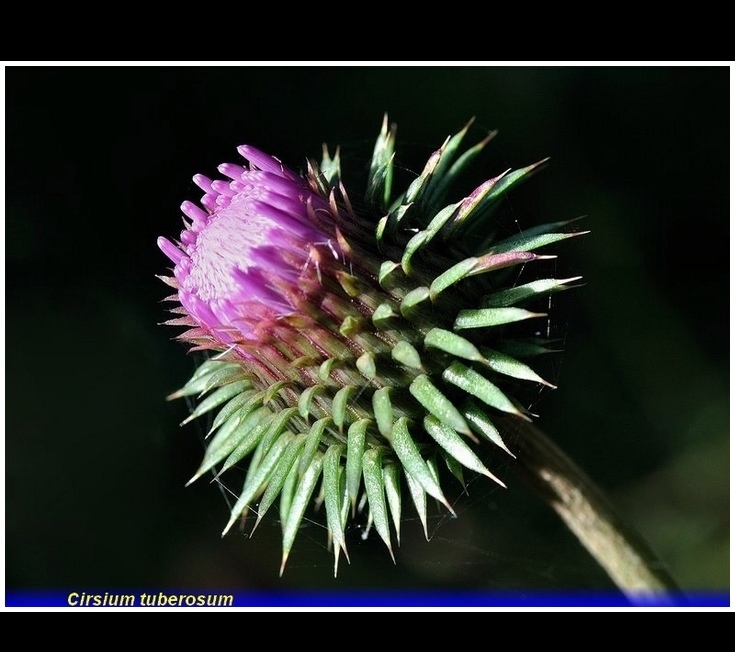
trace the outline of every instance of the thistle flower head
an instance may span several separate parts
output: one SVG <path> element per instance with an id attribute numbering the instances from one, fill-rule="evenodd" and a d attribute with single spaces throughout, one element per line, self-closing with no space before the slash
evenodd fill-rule
<path id="1" fill-rule="evenodd" d="M 362 211 L 355 211 L 342 181 L 339 157 L 325 152 L 320 163 L 310 160 L 303 176 L 285 168 L 278 160 L 246 145 L 238 149 L 249 165 L 224 164 L 219 169 L 227 180 L 193 179 L 204 192 L 200 206 L 184 202 L 185 227 L 177 243 L 161 237 L 159 246 L 174 264 L 173 276 L 163 279 L 175 289 L 172 325 L 188 327 L 179 338 L 212 354 L 173 397 L 196 396 L 201 400 L 186 421 L 215 412 L 204 457 L 191 482 L 209 471 L 218 475 L 245 467 L 243 485 L 224 532 L 254 513 L 254 528 L 277 501 L 283 532 L 282 573 L 300 524 L 313 498 L 324 513 L 336 570 L 341 553 L 349 559 L 344 531 L 349 519 L 362 518 L 377 531 L 391 553 L 399 541 L 403 496 L 408 495 L 427 533 L 427 506 L 432 498 L 454 513 L 444 491 L 447 474 L 464 483 L 464 473 L 480 474 L 504 486 L 481 460 L 480 447 L 494 446 L 511 455 L 496 425 L 498 414 L 528 419 L 528 413 L 509 390 L 519 383 L 548 384 L 523 359 L 548 350 L 545 340 L 512 337 L 514 324 L 544 316 L 528 308 L 535 298 L 570 287 L 577 278 L 542 278 L 518 284 L 517 270 L 546 257 L 536 250 L 575 235 L 561 222 L 535 227 L 518 234 L 500 237 L 493 214 L 508 191 L 534 172 L 540 164 L 506 172 L 487 181 L 458 201 L 446 203 L 450 188 L 494 134 L 465 150 L 462 145 L 470 125 L 445 141 L 406 190 L 393 191 L 395 128 L 385 120 L 375 146 Z"/>
<path id="2" fill-rule="evenodd" d="M 249 146 L 241 146 L 238 151 L 249 163 L 249 167 L 223 163 L 218 170 L 229 179 L 213 181 L 202 175 L 195 175 L 194 182 L 205 192 L 200 207 L 186 200 L 180 208 L 187 220 L 178 246 L 163 238 L 159 238 L 159 246 L 175 265 L 174 274 L 178 289 L 178 300 L 196 325 L 210 337 L 213 346 L 244 341 L 257 341 L 257 325 L 263 318 L 283 316 L 292 310 L 288 298 L 315 244 L 322 237 L 315 223 L 317 211 L 329 211 L 325 199 L 312 191 L 306 182 L 273 158 Z"/>

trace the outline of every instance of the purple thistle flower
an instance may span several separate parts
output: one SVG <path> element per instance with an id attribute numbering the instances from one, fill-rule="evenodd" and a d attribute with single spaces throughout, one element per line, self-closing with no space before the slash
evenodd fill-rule
<path id="1" fill-rule="evenodd" d="M 504 486 L 478 457 L 477 447 L 490 444 L 511 455 L 493 421 L 506 415 L 528 419 L 527 411 L 505 389 L 523 382 L 551 386 L 519 358 L 546 351 L 545 341 L 513 338 L 513 324 L 545 315 L 523 307 L 578 280 L 546 278 L 518 284 L 518 270 L 547 257 L 531 251 L 578 234 L 558 232 L 566 223 L 546 224 L 506 238 L 494 236 L 493 213 L 507 192 L 537 169 L 537 164 L 492 178 L 455 203 L 444 204 L 453 183 L 494 134 L 462 153 L 459 149 L 469 126 L 447 140 L 403 193 L 392 195 L 395 130 L 386 120 L 375 145 L 364 199 L 371 211 L 356 212 L 341 179 L 339 157 L 325 153 L 321 165 L 309 160 L 306 175 L 297 175 L 275 158 L 246 145 L 237 149 L 250 166 L 223 164 L 218 169 L 228 180 L 193 179 L 204 192 L 200 207 L 187 201 L 182 205 L 185 227 L 177 243 L 161 237 L 157 244 L 174 265 L 172 278 L 163 279 L 178 291 L 168 299 L 179 304 L 168 324 L 188 327 L 179 339 L 217 353 L 199 367 L 190 381 L 170 397 L 196 396 L 202 399 L 186 422 L 218 408 L 202 463 L 190 482 L 213 470 L 219 476 L 249 458 L 243 486 L 224 533 L 255 511 L 257 525 L 278 497 L 283 533 L 282 571 L 313 493 L 325 507 L 327 528 L 336 566 L 341 552 L 347 556 L 346 522 L 366 506 L 368 527 L 374 527 L 393 557 L 392 539 L 400 537 L 402 495 L 409 495 L 426 532 L 429 495 L 454 514 L 442 488 L 446 472 L 463 482 L 464 472 L 479 473 Z"/>
<path id="2" fill-rule="evenodd" d="M 175 265 L 173 273 L 179 301 L 197 329 L 188 336 L 206 347 L 242 345 L 241 351 L 246 354 L 248 344 L 258 341 L 258 324 L 294 313 L 293 290 L 299 278 L 317 256 L 316 249 L 327 237 L 320 228 L 317 213 L 330 215 L 330 208 L 325 198 L 314 192 L 305 180 L 287 168 L 277 159 L 249 146 L 240 146 L 237 151 L 249 162 L 249 168 L 227 163 L 219 166 L 219 170 L 228 180 L 212 180 L 200 174 L 192 179 L 204 192 L 200 207 L 187 200 L 181 205 L 185 226 L 176 245 L 165 237 L 158 238 L 158 246 Z"/>

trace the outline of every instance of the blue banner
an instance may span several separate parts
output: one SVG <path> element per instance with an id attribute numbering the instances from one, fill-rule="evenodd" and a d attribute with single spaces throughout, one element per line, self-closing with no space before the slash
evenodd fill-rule
<path id="1" fill-rule="evenodd" d="M 454 593 L 414 592 L 398 591 L 394 592 L 284 591 L 263 591 L 243 592 L 200 590 L 110 590 L 71 589 L 49 591 L 10 590 L 5 593 L 5 607 L 66 607 L 70 609 L 89 608 L 215 608 L 260 607 L 269 608 L 288 607 L 359 607 L 453 608 L 498 607 L 564 607 L 568 608 L 605 607 L 730 607 L 730 595 L 725 592 L 696 592 L 660 599 L 655 597 L 638 599 L 634 603 L 621 594 L 586 592 L 489 592 L 475 591 Z"/>

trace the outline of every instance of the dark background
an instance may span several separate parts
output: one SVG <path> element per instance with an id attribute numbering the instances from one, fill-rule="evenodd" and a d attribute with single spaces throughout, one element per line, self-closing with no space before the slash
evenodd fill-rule
<path id="1" fill-rule="evenodd" d="M 489 129 L 501 130 L 481 159 L 478 180 L 551 156 L 551 166 L 511 196 L 511 214 L 521 228 L 583 215 L 591 234 L 558 246 L 560 272 L 584 276 L 585 286 L 554 298 L 551 326 L 565 341 L 565 352 L 550 365 L 551 380 L 560 387 L 536 400 L 537 423 L 599 484 L 687 590 L 729 590 L 729 67 L 670 66 L 346 67 L 151 67 L 6 67 L 6 275 L 5 568 L 7 589 L 113 590 L 118 589 L 410 589 L 441 592 L 477 588 L 514 591 L 612 589 L 610 581 L 554 514 L 505 466 L 494 468 L 509 485 L 506 491 L 479 480 L 457 502 L 458 520 L 432 516 L 428 544 L 408 506 L 396 566 L 374 534 L 363 542 L 356 527 L 350 534 L 351 564 L 342 563 L 336 580 L 319 517 L 299 535 L 284 576 L 279 579 L 280 531 L 274 515 L 249 539 L 236 534 L 219 539 L 229 510 L 218 489 L 205 481 L 183 488 L 203 453 L 198 426 L 179 427 L 187 406 L 163 399 L 187 379 L 195 362 L 163 322 L 167 260 L 155 246 L 157 235 L 176 237 L 181 227 L 179 204 L 201 196 L 190 179 L 197 172 L 217 177 L 216 164 L 238 160 L 236 145 L 251 143 L 299 169 L 307 156 L 319 157 L 322 143 L 341 144 L 345 166 L 361 174 L 385 112 L 398 124 L 398 160 L 414 173 L 441 142 L 475 116 L 471 137 L 477 140 Z"/>

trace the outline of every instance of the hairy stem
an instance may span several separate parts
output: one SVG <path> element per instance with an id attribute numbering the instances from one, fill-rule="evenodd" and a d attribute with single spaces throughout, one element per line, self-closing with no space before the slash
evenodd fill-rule
<path id="1" fill-rule="evenodd" d="M 610 502 L 586 474 L 540 430 L 526 421 L 513 417 L 507 417 L 499 425 L 517 457 L 517 471 L 532 488 L 551 506 L 629 600 L 634 604 L 674 604 L 679 590 L 662 563 L 638 534 L 618 516 Z"/>

